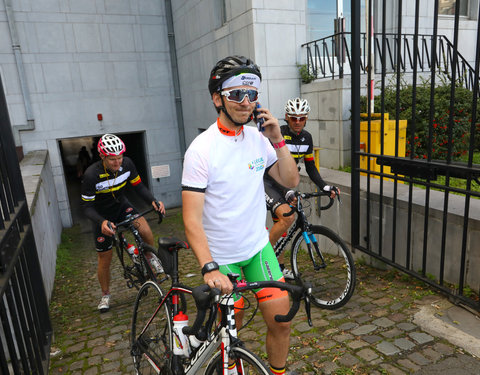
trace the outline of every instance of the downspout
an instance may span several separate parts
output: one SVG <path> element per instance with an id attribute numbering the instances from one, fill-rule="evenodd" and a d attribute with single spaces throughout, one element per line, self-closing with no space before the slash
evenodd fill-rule
<path id="1" fill-rule="evenodd" d="M 14 125 L 13 128 L 14 137 L 16 146 L 20 146 L 20 140 L 19 131 L 26 130 L 34 130 L 35 128 L 34 118 L 31 104 L 30 93 L 28 88 L 22 55 L 18 36 L 15 23 L 14 12 L 12 7 L 11 0 L 4 0 L 4 3 L 8 25 L 12 42 L 12 47 L 14 54 L 18 74 L 23 98 L 27 122 L 25 125 Z"/>
<path id="2" fill-rule="evenodd" d="M 181 155 L 183 159 L 186 150 L 185 129 L 182 107 L 182 103 L 178 70 L 177 56 L 176 53 L 175 37 L 173 21 L 173 15 L 171 3 L 171 0 L 165 0 L 166 15 L 167 29 L 171 62 L 172 75 L 174 91 L 176 112 L 178 123 L 178 131 Z"/>

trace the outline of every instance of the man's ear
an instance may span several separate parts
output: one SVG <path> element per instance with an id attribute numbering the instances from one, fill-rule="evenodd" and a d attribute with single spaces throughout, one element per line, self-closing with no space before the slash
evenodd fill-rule
<path id="1" fill-rule="evenodd" d="M 220 107 L 222 106 L 221 95 L 219 92 L 214 92 L 212 95 L 212 99 L 215 106 L 216 107 Z"/>

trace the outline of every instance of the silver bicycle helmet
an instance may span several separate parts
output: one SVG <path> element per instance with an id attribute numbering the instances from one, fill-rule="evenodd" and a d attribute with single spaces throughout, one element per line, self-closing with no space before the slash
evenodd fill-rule
<path id="1" fill-rule="evenodd" d="M 307 115 L 310 111 L 310 107 L 307 100 L 306 99 L 302 99 L 297 97 L 298 98 L 288 100 L 285 107 L 285 112 L 289 115 Z"/>
<path id="2" fill-rule="evenodd" d="M 115 135 L 111 134 L 104 134 L 100 139 L 97 145 L 98 152 L 106 156 L 112 155 L 116 155 L 116 156 L 120 155 L 124 153 L 126 149 L 124 142 L 120 138 Z"/>

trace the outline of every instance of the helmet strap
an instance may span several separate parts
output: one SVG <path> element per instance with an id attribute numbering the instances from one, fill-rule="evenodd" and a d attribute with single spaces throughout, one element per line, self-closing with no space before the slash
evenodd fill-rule
<path id="1" fill-rule="evenodd" d="M 246 125 L 249 121 L 250 123 L 250 118 L 244 123 L 237 122 L 234 120 L 233 119 L 228 112 L 225 107 L 223 95 L 220 94 L 222 103 L 222 106 L 218 107 L 217 108 L 221 110 L 227 117 L 235 126 L 241 126 Z"/>

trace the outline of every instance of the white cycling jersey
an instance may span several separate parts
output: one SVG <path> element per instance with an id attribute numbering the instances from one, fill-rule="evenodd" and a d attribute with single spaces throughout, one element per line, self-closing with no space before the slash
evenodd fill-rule
<path id="1" fill-rule="evenodd" d="M 268 233 L 265 227 L 266 217 L 266 209 L 263 176 L 267 168 L 277 161 L 276 153 L 269 141 L 255 127 L 244 126 L 243 132 L 237 137 L 227 136 L 220 132 L 216 122 L 204 132 L 195 138 L 185 154 L 182 182 L 183 189 L 204 191 L 205 197 L 203 215 L 203 225 L 213 259 L 220 265 L 243 261 L 252 257 L 268 243 Z"/>

